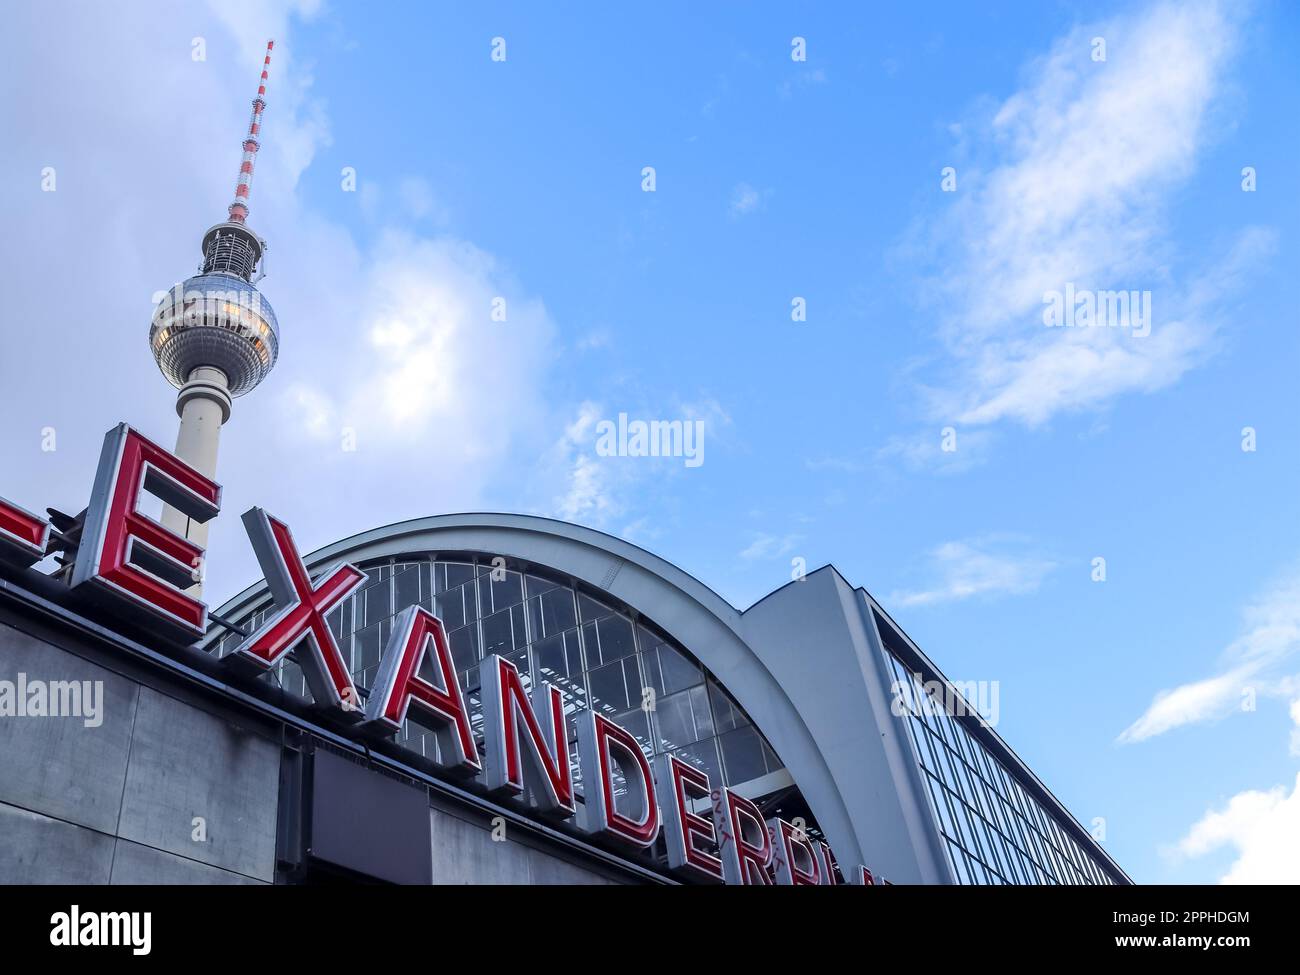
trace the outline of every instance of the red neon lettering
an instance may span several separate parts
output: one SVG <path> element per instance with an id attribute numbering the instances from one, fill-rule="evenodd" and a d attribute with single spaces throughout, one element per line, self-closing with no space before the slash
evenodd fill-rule
<path id="1" fill-rule="evenodd" d="M 722 860 L 707 848 L 716 843 L 717 835 L 713 821 L 691 811 L 692 802 L 710 798 L 710 781 L 707 773 L 672 755 L 664 755 L 659 758 L 659 792 L 668 796 L 664 811 L 664 831 L 669 868 L 678 873 L 715 882 L 723 880 Z"/>
<path id="2" fill-rule="evenodd" d="M 265 671 L 297 648 L 297 662 L 304 672 L 315 701 L 319 705 L 337 707 L 349 712 L 357 710 L 357 697 L 351 675 L 324 616 L 366 580 L 366 574 L 349 563 L 326 570 L 314 587 L 288 527 L 259 508 L 253 508 L 242 517 L 278 611 L 242 644 L 225 654 Z"/>
<path id="3" fill-rule="evenodd" d="M 50 523 L 0 497 L 0 558 L 23 568 L 30 567 L 44 556 L 50 529 Z"/>
<path id="4" fill-rule="evenodd" d="M 529 701 L 519 673 L 512 662 L 492 654 L 481 665 L 485 719 L 492 730 L 486 735 L 485 777 L 488 788 L 516 796 L 531 788 L 543 810 L 562 816 L 573 815 L 575 805 L 562 695 L 558 688 L 543 682 L 534 693 L 535 704 Z"/>
<path id="5" fill-rule="evenodd" d="M 760 809 L 755 803 L 728 788 L 723 788 L 719 792 L 714 805 L 715 827 L 718 833 L 726 883 L 740 885 L 771 885 L 773 881 L 767 870 L 773 856 L 773 845 Z"/>
<path id="6" fill-rule="evenodd" d="M 393 634 L 385 651 L 367 704 L 366 715 L 368 723 L 391 734 L 401 729 L 411 705 L 436 718 L 444 728 L 451 731 L 449 743 L 456 758 L 445 766 L 466 771 L 479 771 L 480 763 L 467 712 L 442 622 L 422 607 L 415 606 L 403 611 L 394 621 Z M 434 670 L 442 682 L 440 687 L 419 675 L 422 662 L 432 646 Z"/>
<path id="7" fill-rule="evenodd" d="M 580 760 L 582 765 L 586 804 L 584 828 L 589 832 L 614 838 L 640 848 L 654 844 L 659 828 L 659 814 L 650 766 L 640 746 L 633 735 L 605 716 L 589 711 L 579 720 Z M 614 786 L 615 750 L 625 760 L 617 763 L 624 776 L 628 793 L 640 807 L 640 814 L 635 818 L 623 814 L 616 807 Z"/>
<path id="8" fill-rule="evenodd" d="M 201 565 L 203 549 L 138 511 L 139 496 L 147 491 L 201 523 L 219 512 L 221 487 L 122 423 L 106 436 L 72 580 L 74 587 L 85 587 L 128 606 L 144 609 L 190 638 L 204 635 L 208 613 L 205 604 L 183 592 L 196 581 L 196 569 Z"/>

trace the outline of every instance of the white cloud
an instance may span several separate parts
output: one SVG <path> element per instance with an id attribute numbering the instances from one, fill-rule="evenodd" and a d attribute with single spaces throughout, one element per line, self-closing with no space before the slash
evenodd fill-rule
<path id="1" fill-rule="evenodd" d="M 947 542 L 934 549 L 930 556 L 930 568 L 934 580 L 922 589 L 895 592 L 887 599 L 890 603 L 903 606 L 920 606 L 960 600 L 978 596 L 1021 595 L 1035 591 L 1045 577 L 1055 566 L 1054 561 L 1030 554 L 1001 552 L 995 550 L 1005 546 L 1001 540 L 994 538 Z"/>
<path id="2" fill-rule="evenodd" d="M 608 329 L 599 328 L 588 332 L 578 339 L 575 345 L 576 351 L 584 353 L 609 348 L 612 343 L 612 337 Z"/>
<path id="3" fill-rule="evenodd" d="M 756 535 L 751 543 L 738 554 L 741 559 L 748 561 L 777 558 L 790 553 L 804 537 L 798 534 L 788 534 L 783 536 L 761 533 Z"/>
<path id="4" fill-rule="evenodd" d="M 1124 331 L 1101 328 L 1051 330 L 1035 325 L 1045 335 L 1024 339 L 992 340 L 967 361 L 968 400 L 956 410 L 962 424 L 983 424 L 1011 418 L 1032 427 L 1044 423 L 1057 412 L 1097 407 L 1129 391 L 1153 392 L 1168 387 L 1212 352 L 1217 325 L 1213 306 L 1239 278 L 1240 272 L 1273 253 L 1276 237 L 1272 231 L 1251 226 L 1240 233 L 1228 254 L 1202 275 L 1198 284 L 1185 298 L 1174 297 L 1168 287 L 1154 292 L 1173 300 L 1161 303 L 1172 311 L 1159 317 L 1146 337 L 1127 336 Z"/>
<path id="5" fill-rule="evenodd" d="M 1198 858 L 1225 848 L 1233 850 L 1236 857 L 1219 882 L 1223 884 L 1300 884 L 1300 774 L 1289 793 L 1283 784 L 1265 791 L 1247 790 L 1234 795 L 1220 808 L 1210 810 L 1190 828 L 1171 851 L 1174 858 Z M 1300 698 L 1291 702 L 1290 714 L 1293 724 L 1290 737 L 1291 754 L 1300 754 Z"/>
<path id="6" fill-rule="evenodd" d="M 1177 844 L 1176 853 L 1182 857 L 1196 858 L 1226 847 L 1235 851 L 1235 860 L 1219 881 L 1223 884 L 1300 884 L 1300 774 L 1289 793 L 1282 784 L 1267 791 L 1250 790 L 1235 794 L 1221 809 L 1208 811 Z"/>
<path id="7" fill-rule="evenodd" d="M 1186 725 L 1222 718 L 1240 708 L 1244 692 L 1249 688 L 1264 694 L 1288 693 L 1294 683 L 1277 669 L 1300 649 L 1300 570 L 1285 576 L 1243 612 L 1243 632 L 1223 651 L 1221 671 L 1216 675 L 1158 692 L 1147 710 L 1118 736 L 1118 741 L 1126 744 L 1139 742 Z"/>
<path id="8" fill-rule="evenodd" d="M 604 415 L 602 407 L 592 402 L 583 402 L 573 421 L 567 425 L 564 434 L 554 450 L 568 469 L 567 483 L 563 494 L 556 498 L 554 505 L 557 516 L 564 520 L 599 526 L 623 512 L 623 507 L 614 496 L 612 483 L 616 468 L 594 453 L 595 427 Z"/>
<path id="9" fill-rule="evenodd" d="M 430 185 L 424 178 L 407 176 L 398 182 L 398 195 L 403 206 L 412 217 L 421 218 L 434 215 L 439 222 L 445 222 L 446 216 L 438 205 Z"/>
<path id="10" fill-rule="evenodd" d="M 1229 257 L 1202 268 L 1184 269 L 1164 227 L 1170 195 L 1192 172 L 1236 42 L 1237 25 L 1216 2 L 1155 5 L 1141 15 L 1074 30 L 1029 68 L 1027 86 L 1006 100 L 983 126 L 963 125 L 962 139 L 975 138 L 993 157 L 992 163 L 967 165 L 959 171 L 959 191 L 944 217 L 929 226 L 915 246 L 937 251 L 943 271 L 933 284 L 953 376 L 932 394 L 932 415 L 971 425 L 1010 420 L 1034 426 L 1060 412 L 1096 408 L 1129 391 L 1151 392 L 1168 386 L 1212 352 L 1218 324 L 1216 306 L 1244 267 L 1271 247 L 1271 235 L 1254 227 L 1242 229 Z M 1153 323 L 1148 336 L 1136 337 L 1125 328 L 1046 328 L 1042 321 L 1043 295 L 1069 285 L 1091 290 L 1152 291 Z M 1108 61 L 1092 62 L 1089 41 L 1094 34 L 1108 38 Z"/>
<path id="11" fill-rule="evenodd" d="M 295 382 L 285 390 L 284 397 L 287 408 L 296 418 L 301 430 L 309 437 L 325 440 L 339 435 L 342 426 L 337 420 L 333 406 L 328 397 L 312 386 Z"/>
<path id="12" fill-rule="evenodd" d="M 346 306 L 335 309 L 335 328 L 312 367 L 321 398 L 329 388 L 349 391 L 332 399 L 334 415 L 368 445 L 398 448 L 416 443 L 442 463 L 471 467 L 503 454 L 541 408 L 540 383 L 554 329 L 539 300 L 509 298 L 507 322 L 491 321 L 492 298 L 511 291 L 490 256 L 470 244 L 449 238 L 426 239 L 391 230 L 379 244 L 357 283 L 357 293 Z"/>
<path id="13" fill-rule="evenodd" d="M 712 450 L 724 436 L 732 420 L 717 401 L 707 398 L 696 401 L 675 400 L 670 407 L 638 408 L 625 403 L 617 408 L 593 401 L 584 401 L 532 476 L 536 484 L 550 488 L 550 499 L 538 507 L 541 513 L 607 530 L 619 530 L 624 537 L 649 538 L 646 518 L 653 505 L 661 504 L 669 492 L 644 488 L 661 488 L 673 478 L 698 476 L 699 468 L 687 468 L 680 457 L 602 456 L 597 453 L 597 425 L 602 421 L 613 421 L 623 411 L 632 419 L 645 419 L 701 421 L 704 427 L 699 454 L 707 459 L 704 443 Z M 619 529 L 616 523 L 626 515 L 632 520 Z"/>
<path id="14" fill-rule="evenodd" d="M 1139 742 L 1184 725 L 1226 716 L 1240 705 L 1243 693 L 1254 676 L 1258 673 L 1260 664 L 1253 662 L 1232 669 L 1222 674 L 1158 692 L 1145 713 L 1119 735 L 1118 741 L 1125 744 Z"/>
<path id="15" fill-rule="evenodd" d="M 729 207 L 729 211 L 732 217 L 741 217 L 762 209 L 771 194 L 772 190 L 759 190 L 745 182 L 741 182 L 733 189 Z"/>
<path id="16" fill-rule="evenodd" d="M 1289 710 L 1289 715 L 1293 724 L 1290 735 L 1289 750 L 1293 756 L 1300 756 L 1300 698 L 1292 701 Z"/>
<path id="17" fill-rule="evenodd" d="M 955 431 L 955 450 L 943 450 L 945 436 L 944 429 L 936 429 L 924 433 L 892 436 L 876 451 L 875 458 L 878 462 L 900 460 L 906 468 L 913 471 L 926 470 L 941 474 L 958 474 L 979 466 L 987 460 L 994 437 L 988 430 L 963 428 Z"/>

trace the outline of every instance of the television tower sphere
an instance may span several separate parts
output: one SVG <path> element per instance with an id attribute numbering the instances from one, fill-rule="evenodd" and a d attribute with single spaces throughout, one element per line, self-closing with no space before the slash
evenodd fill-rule
<path id="1" fill-rule="evenodd" d="M 244 395 L 262 382 L 276 363 L 279 346 L 279 330 L 274 310 L 249 279 L 260 260 L 264 245 L 247 227 L 227 222 L 210 229 L 204 239 L 205 258 L 201 273 L 176 286 L 160 301 L 154 312 L 149 333 L 150 348 L 162 373 L 173 386 L 182 390 L 200 367 L 217 369 L 224 375 L 230 398 Z M 185 404 L 178 402 L 178 413 Z"/>

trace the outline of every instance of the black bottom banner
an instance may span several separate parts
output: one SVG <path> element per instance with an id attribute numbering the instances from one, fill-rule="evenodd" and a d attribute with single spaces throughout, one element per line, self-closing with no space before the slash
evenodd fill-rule
<path id="1" fill-rule="evenodd" d="M 1033 956 L 1074 962 L 1100 956 L 1184 962 L 1195 955 L 1226 965 L 1262 949 L 1274 957 L 1294 943 L 1293 892 L 1285 888 L 1166 887 L 1096 888 L 929 888 L 894 886 L 887 889 L 739 890 L 725 888 L 457 887 L 423 888 L 333 886 L 245 888 L 0 888 L 0 935 L 11 959 L 47 953 L 73 961 L 236 961 L 259 965 L 269 961 L 362 963 L 377 948 L 376 935 L 399 933 L 399 956 L 417 956 L 423 937 L 449 943 L 453 950 L 535 949 L 569 940 L 559 964 L 586 965 L 594 943 L 608 942 L 616 958 L 628 953 L 630 932 L 640 927 L 657 944 L 665 933 L 723 951 L 746 943 L 840 955 L 848 938 L 860 939 L 862 951 L 912 952 L 963 962 Z"/>

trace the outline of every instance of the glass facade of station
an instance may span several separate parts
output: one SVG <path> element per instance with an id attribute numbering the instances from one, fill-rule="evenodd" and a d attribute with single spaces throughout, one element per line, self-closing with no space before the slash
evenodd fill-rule
<path id="1" fill-rule="evenodd" d="M 649 756 L 672 753 L 707 772 L 712 782 L 751 788 L 740 790 L 754 797 L 792 785 L 778 757 L 750 719 L 691 654 L 624 605 L 590 594 L 574 581 L 536 568 L 521 571 L 493 563 L 490 556 L 458 553 L 453 557 L 398 558 L 359 563 L 370 576 L 366 585 L 326 616 L 363 697 L 373 682 L 397 612 L 415 604 L 425 607 L 443 621 L 479 743 L 483 743 L 479 666 L 487 654 L 499 654 L 516 664 L 528 687 L 540 679 L 561 689 L 569 718 L 571 743 L 576 739 L 576 713 L 594 707 L 636 736 Z M 310 698 L 301 669 L 290 659 L 265 676 L 295 695 Z M 412 751 L 432 757 L 436 748 L 435 735 L 409 720 L 397 740 Z M 251 628 L 261 625 L 266 615 L 265 607 L 240 622 Z"/>
<path id="2" fill-rule="evenodd" d="M 1018 779 L 963 723 L 978 717 L 956 718 L 943 707 L 928 706 L 921 679 L 888 646 L 895 639 L 886 622 L 877 617 L 895 688 L 912 687 L 913 693 L 895 694 L 895 705 L 916 749 L 923 777 L 956 878 L 964 884 L 1112 884 L 1116 881 L 1099 860 L 1067 831 L 1057 817 L 1024 788 Z"/>

